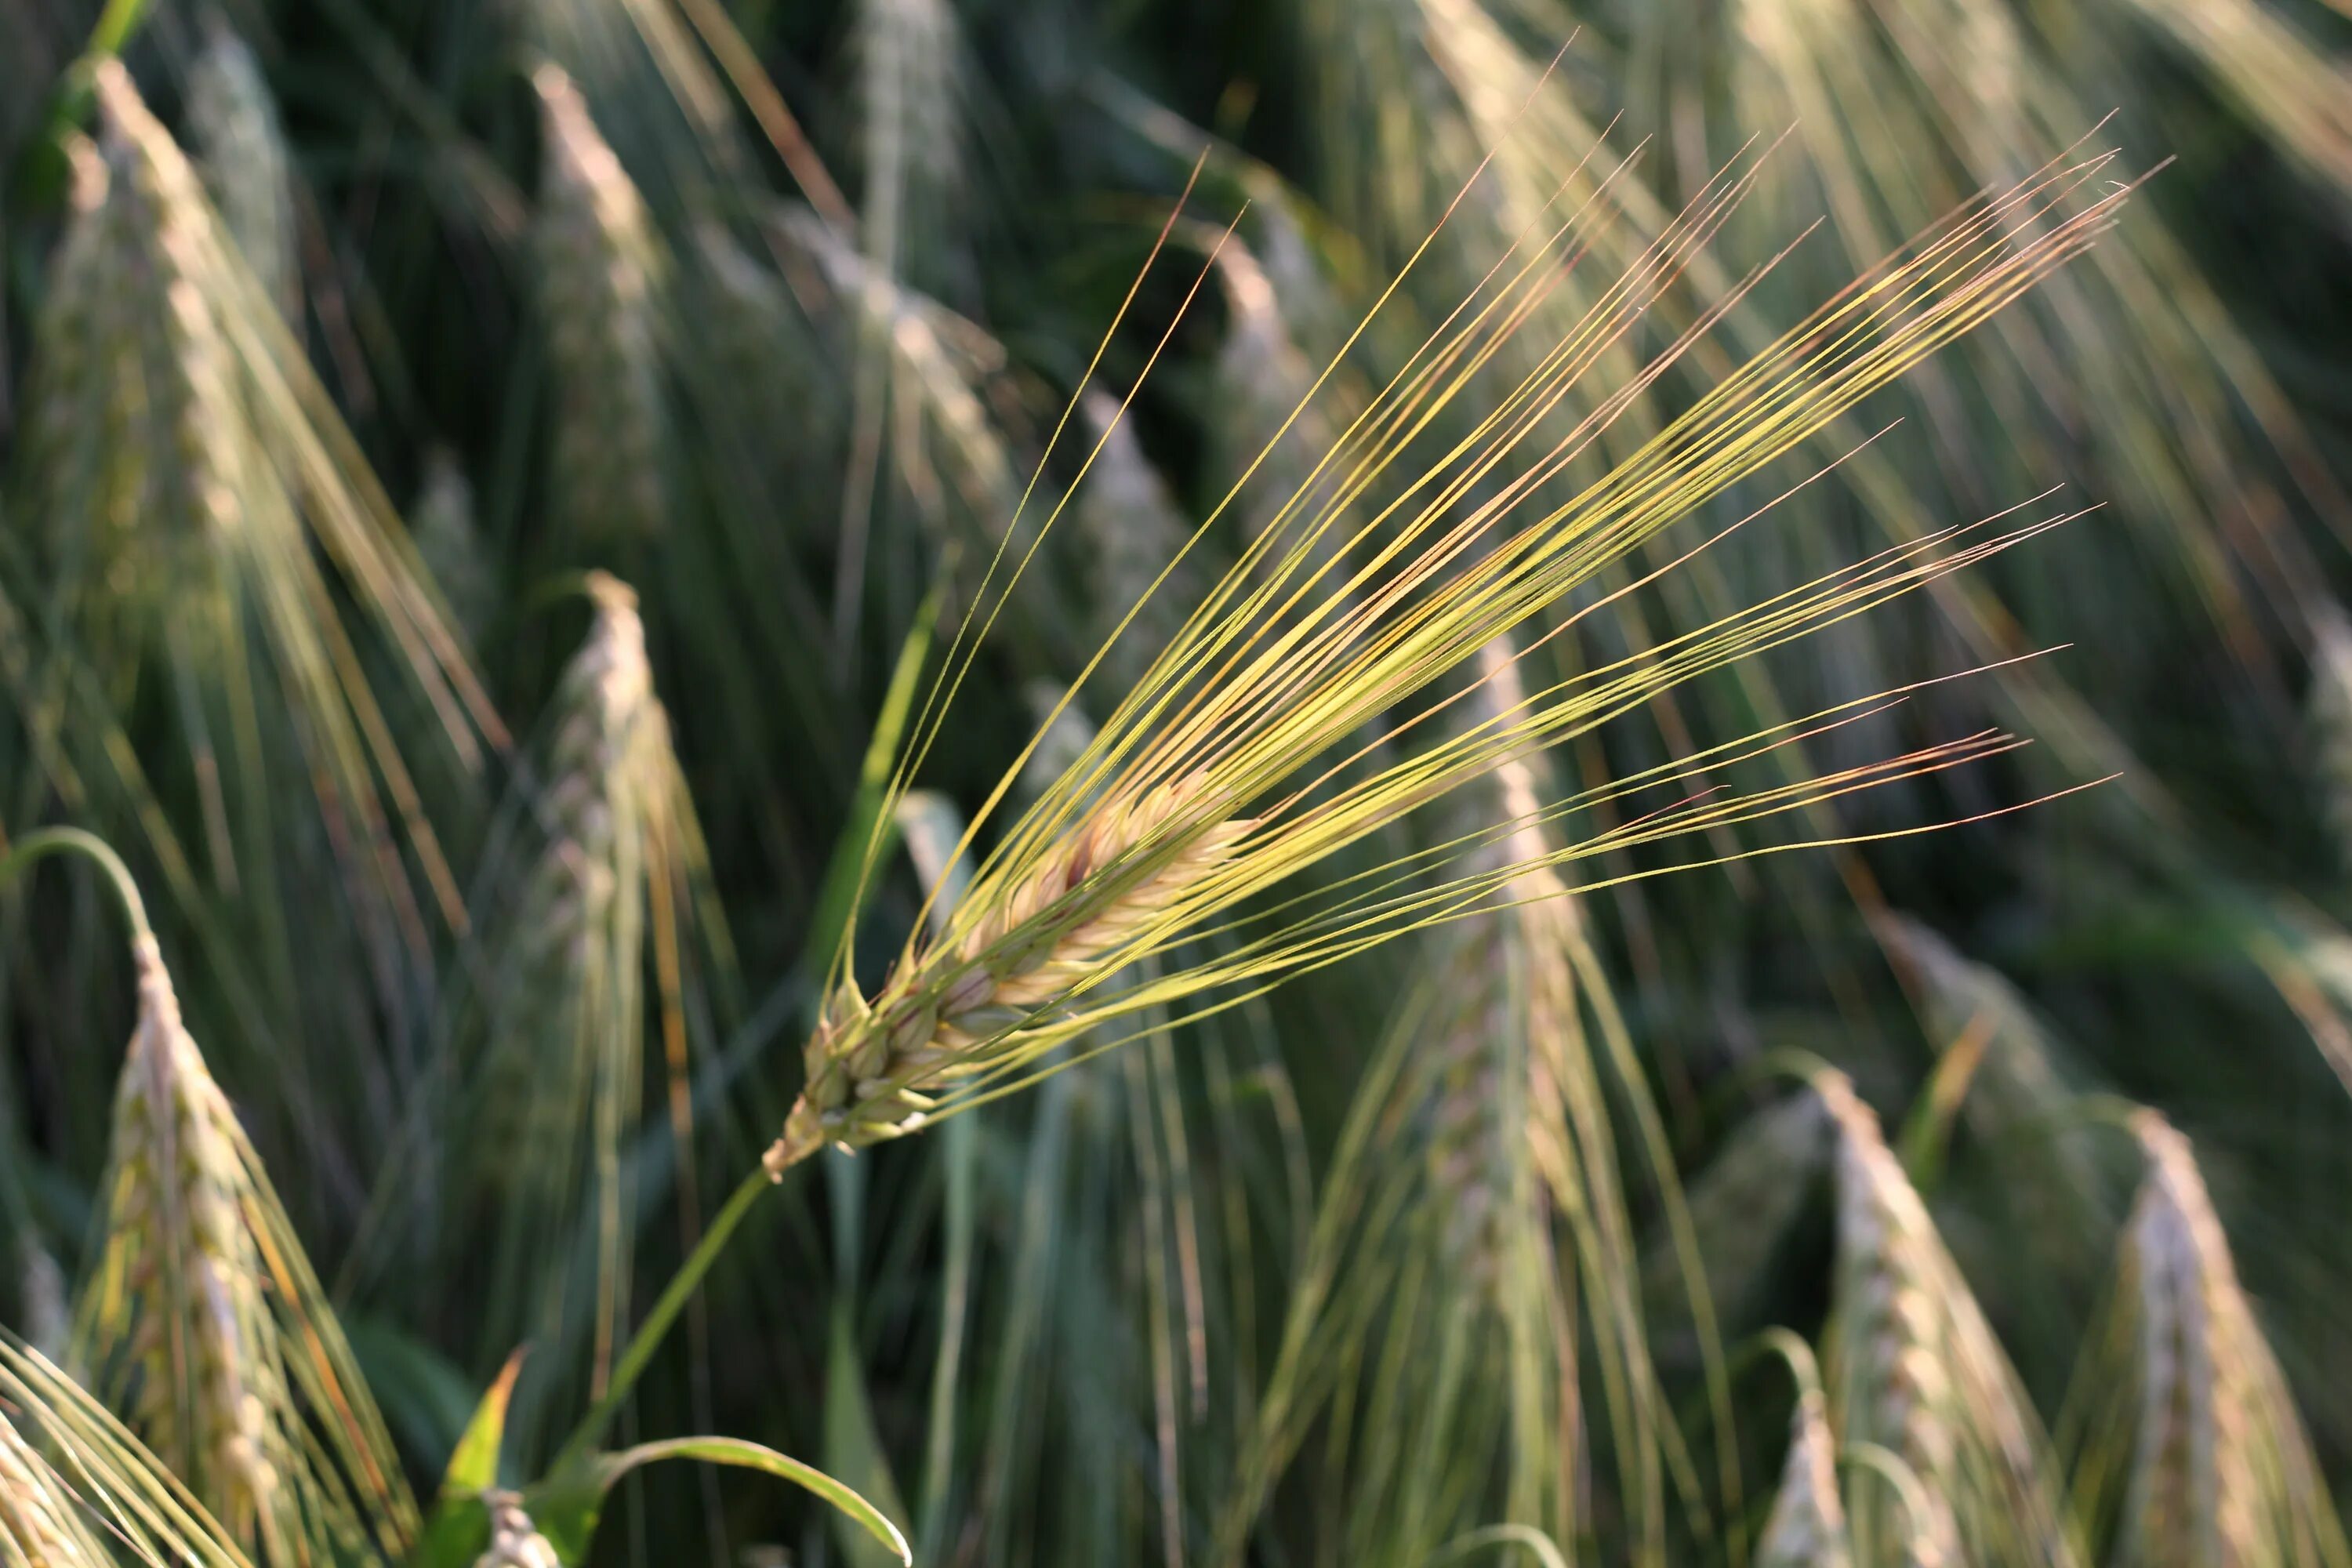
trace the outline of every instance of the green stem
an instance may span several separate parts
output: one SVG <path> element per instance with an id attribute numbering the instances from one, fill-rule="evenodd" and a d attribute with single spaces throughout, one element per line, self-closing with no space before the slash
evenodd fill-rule
<path id="1" fill-rule="evenodd" d="M 683 1310 L 757 1198 L 773 1184 L 764 1169 L 755 1169 L 730 1197 L 644 1320 L 619 1359 L 603 1397 L 565 1442 L 550 1471 L 558 1474 L 583 1459 L 606 1430 L 677 1318 Z"/>
<path id="2" fill-rule="evenodd" d="M 68 826 L 39 829 L 20 837 L 0 860 L 0 886 L 5 886 L 36 862 L 59 852 L 79 853 L 95 862 L 113 884 L 134 938 L 152 942 L 153 936 L 135 879 L 116 852 L 101 839 L 85 830 Z"/>

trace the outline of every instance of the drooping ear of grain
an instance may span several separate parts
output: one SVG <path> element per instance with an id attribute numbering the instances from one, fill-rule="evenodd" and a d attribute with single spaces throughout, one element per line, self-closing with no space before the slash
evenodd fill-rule
<path id="1" fill-rule="evenodd" d="M 1818 1388 L 1805 1388 L 1792 1416 L 1790 1445 L 1774 1500 L 1751 1560 L 1756 1568 L 1851 1568 L 1853 1557 L 1838 1489 L 1835 1457 L 1836 1438 L 1829 1422 L 1826 1405 Z"/>
<path id="2" fill-rule="evenodd" d="M 298 319 L 300 304 L 300 278 L 290 161 L 278 110 L 252 50 L 217 15 L 208 17 L 206 44 L 191 69 L 187 89 L 187 114 L 205 181 L 223 226 L 267 293 L 289 320 Z"/>
<path id="3" fill-rule="evenodd" d="M 551 459 L 553 514 L 562 535 L 599 556 L 652 540 L 662 531 L 669 443 L 661 331 L 661 295 L 667 266 L 638 192 L 594 123 L 578 89 L 562 69 L 548 63 L 532 75 L 541 107 L 542 167 L 535 243 L 539 269 L 539 300 L 556 392 Z"/>
<path id="4" fill-rule="evenodd" d="M 850 986 L 836 991 L 804 1051 L 806 1085 L 764 1162 L 772 1177 L 829 1142 L 853 1148 L 921 1127 L 940 1089 L 987 1069 L 991 1049 L 1004 1050 L 1008 1037 L 1074 988 L 1103 980 L 1121 966 L 1111 957 L 1154 923 L 1230 855 L 1253 824 L 1231 818 L 1178 827 L 1202 810 L 1198 779 L 1174 780 L 1134 800 L 1102 804 L 1014 888 L 998 889 L 982 916 L 951 942 L 933 942 L 924 961 L 870 1003 Z"/>
<path id="5" fill-rule="evenodd" d="M 1637 1279 L 1617 1120 L 1642 1087 L 1622 1078 L 1622 1031 L 1574 896 L 1549 868 L 1508 877 L 1490 908 L 1433 934 L 1362 1082 L 1318 1215 L 1307 1286 L 1292 1305 L 1261 1435 L 1261 1470 L 1276 1474 L 1322 1400 L 1347 1413 L 1349 1560 L 1423 1561 L 1460 1532 L 1498 1518 L 1560 1542 L 1592 1533 L 1632 1560 L 1657 1548 L 1667 1522 L 1668 1415 L 1658 1407 Z M 1536 851 L 1545 785 L 1532 758 L 1514 756 L 1433 811 L 1433 839 L 1481 836 L 1471 858 L 1501 875 Z M 1466 732 L 1520 700 L 1507 644 L 1489 647 L 1452 723 Z M 1588 1512 L 1590 1475 L 1606 1472 L 1622 1511 L 1607 1519 Z"/>
<path id="6" fill-rule="evenodd" d="M 699 866 L 700 841 L 654 680 L 634 591 L 607 574 L 589 574 L 593 621 L 553 694 L 535 765 L 512 801 L 518 849 L 509 901 L 484 921 L 495 957 L 478 1022 L 481 1048 L 458 1113 L 469 1121 L 481 1191 L 497 1194 L 491 1288 L 483 1304 L 488 1345 L 556 1342 L 584 1328 L 594 1343 L 572 1360 L 600 1377 L 625 1324 L 636 1209 L 625 1194 L 624 1146 L 641 1123 L 649 973 L 658 954 L 677 952 L 689 878 Z M 584 1230 L 595 1239 L 585 1258 L 573 1238 Z"/>
<path id="7" fill-rule="evenodd" d="M 504 734 L 400 539 L 400 523 L 289 331 L 208 201 L 195 169 L 148 110 L 119 60 L 94 67 L 100 140 L 77 154 L 72 209 L 37 325 L 27 410 L 9 501 L 55 629 L 28 721 L 88 779 L 121 780 L 121 726 L 135 725 L 141 774 L 97 799 L 93 826 L 152 847 L 167 868 L 193 858 L 213 873 L 200 894 L 220 896 L 272 964 L 299 974 L 320 961 L 306 923 L 284 921 L 264 869 L 280 867 L 305 896 L 340 881 L 349 911 L 314 937 L 340 957 L 359 945 L 392 1008 L 431 957 L 428 906 L 457 921 L 460 900 L 424 804 L 426 782 L 465 788 L 464 771 Z M 102 711 L 68 714 L 51 693 L 79 682 Z M 317 810 L 288 812 L 288 779 L 308 780 Z"/>
<path id="8" fill-rule="evenodd" d="M 1850 1476 L 1846 1495 L 1854 1546 L 1861 1561 L 2069 1568 L 2080 1560 L 2070 1525 L 2058 1507 L 2045 1437 L 2008 1361 L 1899 1163 L 1883 1142 L 1876 1118 L 1841 1077 L 1824 1076 L 1815 1085 L 1836 1123 L 1839 1251 L 1829 1371 L 1833 1425 L 1843 1445 L 1870 1444 L 1886 1451 L 1916 1481 L 1916 1493 L 1859 1466 Z"/>
<path id="9" fill-rule="evenodd" d="M 2137 1568 L 2229 1568 L 2255 1563 L 2341 1564 L 2347 1561 L 2347 1542 L 2283 1375 L 2259 1325 L 2187 1139 L 2153 1111 L 2139 1114 L 2133 1127 L 2148 1165 L 2125 1234 L 2117 1310 L 2126 1316 L 2135 1364 L 2133 1425 L 2115 1561 Z"/>
<path id="10" fill-rule="evenodd" d="M 228 1103 L 181 1021 L 177 999 L 152 938 L 139 942 L 139 1021 L 121 1068 L 103 1196 L 104 1247 L 77 1308 L 73 1357 L 89 1382 L 247 1550 L 270 1564 L 299 1563 L 366 1545 L 396 1555 L 413 1537 L 417 1519 L 386 1432 L 321 1290 Z"/>

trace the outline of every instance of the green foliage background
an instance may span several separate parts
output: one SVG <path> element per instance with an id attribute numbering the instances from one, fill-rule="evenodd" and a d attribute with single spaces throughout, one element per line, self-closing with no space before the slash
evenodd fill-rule
<path id="1" fill-rule="evenodd" d="M 1602 279 L 1749 142 L 1780 140 L 1706 262 L 1604 369 L 1627 375 L 1800 234 L 1805 237 L 1590 454 L 1617 458 L 1782 326 L 1974 191 L 2021 178 L 2080 139 L 2171 161 L 2090 258 L 1825 437 L 1814 467 L 1900 419 L 1794 505 L 1547 647 L 1564 670 L 1707 623 L 1756 592 L 2065 487 L 2066 527 L 1906 604 L 1677 694 L 1549 776 L 1587 780 L 1645 766 L 1825 702 L 2056 647 L 2059 651 L 1925 692 L 1820 751 L 1821 769 L 1991 723 L 2039 743 L 1963 774 L 1883 792 L 1806 825 L 1838 836 L 1973 816 L 2113 774 L 2101 787 L 2016 814 L 1844 849 L 1754 859 L 1579 899 L 1591 967 L 1579 976 L 1630 1234 L 1580 1254 L 1562 1221 L 1555 1277 L 1581 1394 L 1527 1427 L 1525 1369 L 1464 1349 L 1454 1178 L 1406 1181 L 1431 1105 L 1468 1102 L 1480 1144 L 1517 1135 L 1491 1079 L 1396 1069 L 1466 962 L 1442 937 L 1307 978 L 1205 1024 L 1150 1037 L 932 1133 L 801 1172 L 761 1206 L 640 1386 L 625 1435 L 752 1438 L 822 1466 L 908 1532 L 919 1562 L 1424 1562 L 1517 1516 L 1523 1472 L 1561 1477 L 1577 1560 L 1734 1561 L 1753 1542 L 1782 1462 L 1789 1381 L 1746 1348 L 1770 1323 L 1826 1345 L 1834 1279 L 1829 1143 L 1786 1121 L 1790 1063 L 1826 1063 L 1876 1110 L 2053 1435 L 2087 1558 L 2204 1563 L 2161 1553 L 2117 1524 L 2095 1477 L 2130 1447 L 2099 1422 L 2111 1261 L 2141 1171 L 2116 1107 L 2161 1110 L 2195 1152 L 2322 1474 L 2352 1488 L 2352 16 L 2322 0 L 0 0 L 0 825 L 75 822 L 121 849 L 147 890 L 194 1035 L 256 1143 L 407 1461 L 436 1475 L 482 1392 L 520 1342 L 531 1348 L 508 1429 L 507 1474 L 540 1475 L 625 1330 L 782 1123 L 874 799 L 861 770 L 908 643 L 970 609 L 969 593 L 1082 384 L 1042 495 L 1103 442 L 919 783 L 969 812 L 1061 688 L 1264 451 L 1182 570 L 1210 581 L 1361 405 L 1587 155 L 1628 158 L 1623 220 L 1591 260 Z M 0 1318 L 34 1342 L 94 1264 L 130 968 L 88 879 L 51 872 L 6 915 Z M 220 394 L 146 336 L 155 259 L 72 244 L 77 161 L 96 157 L 86 48 L 117 44 L 147 104 L 200 167 L 242 264 L 215 279 Z M 797 1494 L 674 1467 L 631 1480 L 609 1513 L 597 1561 L 857 1561 L 875 1548 Z M 652 731 L 571 665 L 630 584 L 664 715 Z M 1655 1407 L 1608 1415 L 1600 1296 L 1633 1297 Z M 897 860 L 856 909 L 862 948 L 894 949 L 923 889 Z M 1688 1193 L 1716 1331 L 1676 1285 L 1671 1172 Z M 1445 216 L 1409 287 L 1293 418 L 1397 268 Z M 1109 690 L 1187 584 L 1172 577 L 1105 661 Z M 1199 158 L 1192 194 L 1087 384 L 1088 365 Z"/>

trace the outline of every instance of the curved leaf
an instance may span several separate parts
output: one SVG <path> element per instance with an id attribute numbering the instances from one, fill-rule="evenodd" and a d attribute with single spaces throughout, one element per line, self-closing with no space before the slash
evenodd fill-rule
<path id="1" fill-rule="evenodd" d="M 912 1554 L 901 1531 L 877 1509 L 854 1489 L 806 1463 L 746 1440 L 714 1436 L 656 1440 L 596 1458 L 547 1479 L 527 1494 L 528 1511 L 567 1564 L 583 1560 L 593 1537 L 604 1498 L 614 1484 L 632 1470 L 663 1460 L 683 1458 L 761 1471 L 788 1480 L 826 1501 L 891 1550 L 901 1564 L 912 1564 Z"/>

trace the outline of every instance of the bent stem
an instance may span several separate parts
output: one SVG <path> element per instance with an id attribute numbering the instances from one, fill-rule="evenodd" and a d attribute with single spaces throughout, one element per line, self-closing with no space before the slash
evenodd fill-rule
<path id="1" fill-rule="evenodd" d="M 152 943 L 153 936 L 135 879 L 117 853 L 100 837 L 83 829 L 70 826 L 54 826 L 37 830 L 19 838 L 0 860 L 0 887 L 4 887 L 37 862 L 59 852 L 76 852 L 93 861 L 111 881 L 136 943 Z"/>
<path id="2" fill-rule="evenodd" d="M 774 1184 L 764 1168 L 755 1168 L 710 1222 L 699 1242 L 683 1262 L 635 1333 L 614 1369 L 604 1394 L 567 1439 L 550 1471 L 557 1474 L 584 1458 L 611 1423 L 667 1332 L 757 1198 Z"/>

